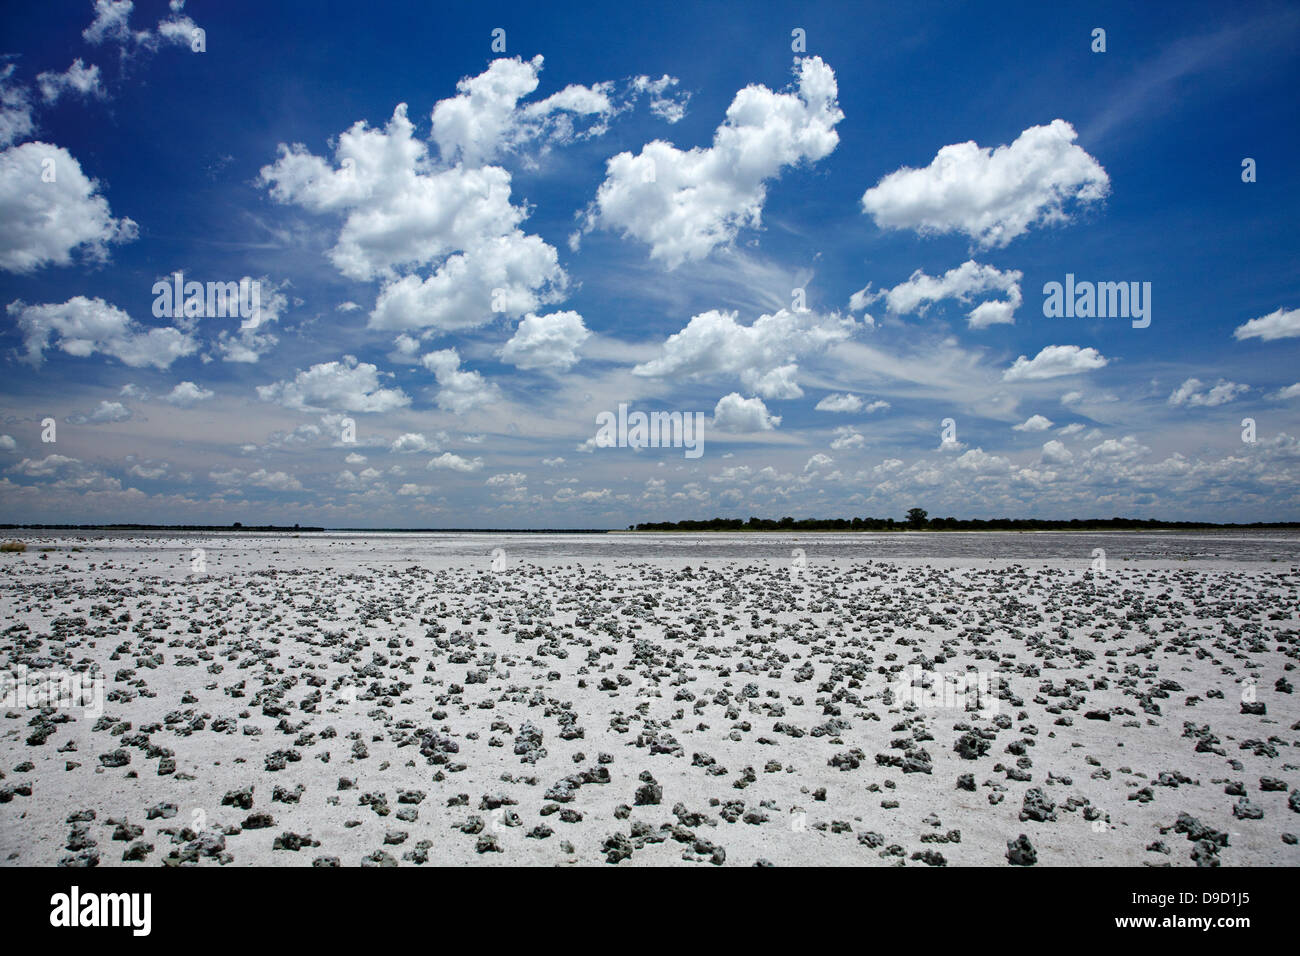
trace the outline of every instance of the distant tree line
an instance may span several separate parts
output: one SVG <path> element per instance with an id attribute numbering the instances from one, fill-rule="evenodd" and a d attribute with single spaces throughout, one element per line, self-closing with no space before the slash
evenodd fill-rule
<path id="1" fill-rule="evenodd" d="M 705 520 L 685 520 L 673 522 L 646 522 L 629 526 L 629 530 L 642 531 L 867 531 L 871 532 L 921 530 L 944 531 L 977 531 L 998 530 L 1019 531 L 1074 530 L 1081 531 L 1234 529 L 1300 529 L 1300 522 L 1259 522 L 1247 524 L 1234 524 L 1112 517 L 1107 519 L 1022 519 L 1004 518 L 982 519 L 959 519 L 951 516 L 930 518 L 924 509 L 912 508 L 905 519 L 863 517 L 826 519 L 822 518 L 796 519 L 788 516 L 777 519 L 751 517 L 747 520 L 721 517 Z"/>

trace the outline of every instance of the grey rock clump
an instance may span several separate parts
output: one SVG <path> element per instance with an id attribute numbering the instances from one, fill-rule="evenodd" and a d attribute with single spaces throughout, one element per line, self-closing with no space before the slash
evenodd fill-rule
<path id="1" fill-rule="evenodd" d="M 1006 858 L 1011 865 L 1018 866 L 1031 866 L 1037 863 L 1037 853 L 1026 834 L 1021 834 L 1014 840 L 1008 840 Z"/>
<path id="2" fill-rule="evenodd" d="M 1056 821 L 1055 804 L 1048 799 L 1042 789 L 1035 787 L 1026 792 L 1019 816 L 1021 821 L 1030 820 L 1040 822 Z"/>
<path id="3" fill-rule="evenodd" d="M 663 796 L 663 788 L 648 770 L 640 773 L 639 778 L 642 782 L 635 792 L 634 804 L 638 806 L 657 805 L 661 803 Z"/>
<path id="4" fill-rule="evenodd" d="M 253 798 L 254 788 L 252 784 L 242 789 L 230 791 L 226 793 L 221 802 L 222 806 L 234 806 L 244 810 L 250 810 L 253 805 Z"/>
<path id="5" fill-rule="evenodd" d="M 514 753 L 522 758 L 521 762 L 532 764 L 547 756 L 547 750 L 543 746 L 543 733 L 537 726 L 530 721 L 524 721 L 514 741 Z"/>

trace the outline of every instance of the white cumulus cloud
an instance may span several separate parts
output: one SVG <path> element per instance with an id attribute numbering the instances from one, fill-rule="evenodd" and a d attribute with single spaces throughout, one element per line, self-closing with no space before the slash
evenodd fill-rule
<path id="1" fill-rule="evenodd" d="M 883 229 L 913 229 L 923 234 L 964 233 L 982 247 L 1002 247 L 1035 226 L 1068 222 L 1070 206 L 1099 202 L 1109 192 L 1109 177 L 1100 164 L 1073 141 L 1078 137 L 1072 125 L 1058 118 L 1048 125 L 1026 128 L 1013 143 L 989 150 L 971 141 L 942 147 L 929 166 L 922 169 L 905 167 L 884 177 L 861 197 L 864 211 Z"/>
<path id="2" fill-rule="evenodd" d="M 133 240 L 137 234 L 137 224 L 129 218 L 113 218 L 108 202 L 99 192 L 99 184 L 84 174 L 78 161 L 64 148 L 42 142 L 29 142 L 0 151 L 0 220 L 5 226 L 0 232 L 0 270 L 25 274 L 47 265 L 68 265 L 75 250 L 94 262 L 107 260 L 109 244 Z"/>
<path id="3" fill-rule="evenodd" d="M 665 340 L 660 357 L 633 367 L 633 374 L 647 377 L 709 380 L 714 379 L 738 379 L 745 388 L 765 398 L 780 399 L 798 398 L 803 394 L 796 380 L 797 360 L 803 355 L 819 352 L 827 346 L 850 338 L 857 325 L 851 317 L 825 316 L 810 311 L 792 312 L 781 310 L 771 315 L 762 315 L 750 326 L 742 326 L 736 321 L 737 313 L 712 310 L 693 317 L 685 328 Z"/>
<path id="4" fill-rule="evenodd" d="M 430 470 L 446 469 L 468 473 L 476 471 L 483 467 L 483 458 L 468 459 L 448 452 L 430 460 L 426 467 Z"/>
<path id="5" fill-rule="evenodd" d="M 189 408 L 200 402 L 210 399 L 215 395 L 214 391 L 202 387 L 191 381 L 181 381 L 169 393 L 161 397 L 160 401 L 179 407 Z"/>
<path id="6" fill-rule="evenodd" d="M 517 58 L 496 58 L 482 75 L 460 79 L 457 85 L 458 95 L 438 102 L 432 113 L 432 139 L 437 143 L 444 162 L 462 161 L 474 167 L 492 161 L 501 153 L 531 140 L 566 142 L 583 135 L 575 126 L 574 119 L 587 119 L 591 132 L 603 132 L 601 121 L 616 111 L 609 94 L 612 84 L 605 83 L 590 87 L 571 85 L 543 100 L 520 106 L 519 101 L 536 91 L 544 58 L 538 54 L 530 62 Z"/>
<path id="7" fill-rule="evenodd" d="M 0 147 L 6 147 L 29 136 L 33 131 L 32 108 L 28 91 L 13 81 L 16 66 L 11 63 L 0 69 Z"/>
<path id="8" fill-rule="evenodd" d="M 116 423 L 130 420 L 133 416 L 132 411 L 120 402 L 101 401 L 96 409 L 88 414 L 74 414 L 69 416 L 67 420 L 73 424 L 95 424 Z"/>
<path id="9" fill-rule="evenodd" d="M 1020 282 L 1024 274 L 1018 270 L 1002 270 L 970 260 L 938 277 L 929 276 L 918 268 L 907 281 L 875 296 L 883 297 L 890 311 L 899 315 L 917 312 L 924 313 L 930 304 L 946 299 L 954 299 L 964 304 L 970 303 L 973 297 L 996 291 L 1004 294 L 1006 299 L 991 299 L 980 303 L 968 313 L 968 325 L 972 328 L 985 328 L 991 325 L 1013 323 L 1015 310 L 1023 303 Z M 863 302 L 865 290 L 855 296 L 855 301 Z"/>
<path id="10" fill-rule="evenodd" d="M 1239 340 L 1257 338 L 1267 341 L 1300 336 L 1300 309 L 1290 309 L 1280 308 L 1267 315 L 1250 320 L 1234 330 L 1234 337 Z"/>
<path id="11" fill-rule="evenodd" d="M 384 412 L 409 405 L 411 399 L 399 388 L 385 388 L 380 385 L 381 374 L 374 364 L 359 362 L 354 356 L 344 355 L 341 360 L 315 364 L 305 371 L 299 371 L 294 379 L 257 387 L 257 395 L 264 401 L 276 402 L 288 408 L 303 411 L 324 411 Z"/>
<path id="12" fill-rule="evenodd" d="M 847 393 L 832 393 L 821 399 L 815 406 L 815 410 L 821 411 L 850 413 L 860 411 L 863 407 L 863 401 L 861 397 L 855 394 Z"/>
<path id="13" fill-rule="evenodd" d="M 523 369 L 543 369 L 566 370 L 579 361 L 578 349 L 590 335 L 580 314 L 574 311 L 562 311 L 540 316 L 532 314 L 524 316 L 513 336 L 502 348 L 500 356 L 503 360 Z"/>
<path id="14" fill-rule="evenodd" d="M 261 181 L 275 200 L 344 219 L 329 257 L 342 275 L 359 280 L 381 279 L 384 283 L 368 321 L 372 328 L 395 331 L 429 328 L 451 331 L 486 325 L 499 315 L 517 319 L 563 297 L 568 280 L 553 246 L 519 228 L 528 210 L 511 202 L 511 175 L 505 168 L 484 163 L 497 152 L 538 136 L 555 143 L 570 138 L 572 116 L 603 116 L 611 109 L 604 88 L 569 87 L 537 104 L 520 106 L 517 100 L 535 87 L 540 57 L 529 63 L 498 58 L 482 75 L 460 81 L 460 95 L 438 103 L 433 112 L 433 132 L 443 158 L 435 160 L 425 142 L 417 138 L 405 104 L 399 104 L 384 129 L 373 129 L 361 120 L 338 137 L 333 163 L 311 153 L 303 144 L 280 144 L 278 160 L 260 170 Z"/>
<path id="15" fill-rule="evenodd" d="M 100 82 L 100 71 L 97 65 L 87 66 L 81 58 L 76 58 L 64 73 L 43 72 L 37 76 L 37 84 L 46 103 L 54 104 L 64 93 L 72 92 L 85 97 L 103 98 L 106 93 Z"/>
<path id="16" fill-rule="evenodd" d="M 437 443 L 428 439 L 421 433 L 404 433 L 391 443 L 389 450 L 395 453 L 418 453 L 438 451 L 439 447 Z"/>
<path id="17" fill-rule="evenodd" d="M 130 31 L 128 23 L 129 17 L 134 7 L 132 0 L 94 0 L 95 19 L 82 33 L 84 39 L 91 44 L 99 44 L 107 40 L 124 41 L 130 38 Z"/>
<path id="18" fill-rule="evenodd" d="M 834 71 L 818 57 L 804 57 L 799 63 L 797 87 L 793 92 L 776 93 L 761 85 L 750 85 L 736 94 L 710 146 L 683 151 L 660 139 L 646 144 L 638 154 L 623 152 L 607 161 L 606 177 L 587 216 L 585 229 L 604 228 L 614 230 L 650 245 L 650 257 L 670 268 L 708 255 L 715 247 L 731 242 L 741 227 L 759 227 L 768 185 L 786 167 L 822 159 L 839 143 L 835 127 L 844 117 L 836 102 L 837 88 Z"/>
<path id="19" fill-rule="evenodd" d="M 1003 375 L 1003 381 L 1043 380 L 1080 373 L 1104 367 L 1109 361 L 1092 347 L 1084 348 L 1072 345 L 1046 346 L 1031 360 L 1022 354 Z"/>
<path id="20" fill-rule="evenodd" d="M 1208 388 L 1197 378 L 1189 378 L 1169 395 L 1168 402 L 1171 406 L 1212 407 L 1228 403 L 1249 390 L 1250 386 L 1221 379 Z"/>
<path id="21" fill-rule="evenodd" d="M 112 356 L 132 367 L 151 365 L 160 369 L 167 367 L 178 358 L 197 351 L 197 343 L 190 335 L 172 327 L 146 329 L 131 319 L 127 313 L 101 299 L 76 296 L 62 304 L 27 305 L 20 301 L 10 303 L 6 311 L 15 318 L 23 335 L 28 362 L 39 366 L 53 336 L 55 347 L 69 355 L 87 357 L 97 352 Z"/>
<path id="22" fill-rule="evenodd" d="M 1013 430 L 1029 432 L 1046 430 L 1052 427 L 1053 423 L 1044 416 L 1035 413 L 1023 423 L 1013 426 Z"/>
<path id="23" fill-rule="evenodd" d="M 734 392 L 721 398 L 716 404 L 713 415 L 713 426 L 722 431 L 740 433 L 751 433 L 774 430 L 781 423 L 781 417 L 771 415 L 762 400 L 756 397 L 746 399 Z"/>
<path id="24" fill-rule="evenodd" d="M 1093 447 L 1088 453 L 1089 459 L 1104 459 L 1122 462 L 1132 462 L 1145 455 L 1150 453 L 1151 449 L 1142 445 L 1135 435 L 1127 435 L 1120 439 L 1108 439 Z"/>
<path id="25" fill-rule="evenodd" d="M 420 364 L 433 373 L 440 388 L 436 400 L 439 407 L 458 414 L 467 412 L 477 407 L 495 402 L 500 398 L 499 390 L 476 371 L 461 369 L 459 353 L 454 349 L 445 349 L 425 354 Z"/>
<path id="26" fill-rule="evenodd" d="M 856 448 L 862 448 L 865 444 L 865 437 L 855 429 L 850 426 L 842 426 L 835 429 L 835 436 L 830 445 L 832 450 L 840 450 Z"/>
<path id="27" fill-rule="evenodd" d="M 1062 465 L 1067 464 L 1073 460 L 1073 453 L 1059 440 L 1053 439 L 1043 443 L 1041 456 L 1043 463 L 1051 465 Z"/>

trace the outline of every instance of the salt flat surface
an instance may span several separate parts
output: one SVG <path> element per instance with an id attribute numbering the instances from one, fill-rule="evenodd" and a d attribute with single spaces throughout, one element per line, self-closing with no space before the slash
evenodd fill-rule
<path id="1" fill-rule="evenodd" d="M 1300 651 L 1300 536 L 1280 533 L 1184 534 L 399 535 L 367 534 L 31 534 L 27 553 L 0 555 L 0 671 L 102 673 L 103 711 L 0 707 L 0 862 L 11 864 L 198 865 L 420 864 L 519 865 L 789 865 L 1008 865 L 1008 843 L 1024 835 L 1037 865 L 1298 865 L 1300 709 L 1291 688 Z M 911 698 L 900 677 L 936 687 L 968 671 L 993 693 Z"/>

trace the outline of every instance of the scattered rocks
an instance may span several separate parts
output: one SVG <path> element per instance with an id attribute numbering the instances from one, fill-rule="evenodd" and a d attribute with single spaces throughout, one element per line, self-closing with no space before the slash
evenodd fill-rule
<path id="1" fill-rule="evenodd" d="M 1050 563 L 1001 558 L 995 565 L 831 559 L 798 592 L 770 561 L 735 558 L 687 568 L 680 560 L 512 562 L 509 576 L 463 565 L 393 561 L 363 536 L 324 537 L 223 551 L 230 577 L 183 584 L 115 545 L 59 564 L 7 563 L 0 598 L 7 617 L 3 655 L 15 667 L 100 667 L 110 683 L 103 714 L 87 717 L 55 708 L 7 712 L 11 734 L 0 738 L 0 823 L 34 835 L 21 865 L 173 865 L 284 862 L 318 865 L 461 865 L 495 853 L 507 864 L 670 863 L 783 865 L 869 853 L 889 864 L 981 865 L 989 848 L 974 835 L 1011 807 L 1053 862 L 1078 834 L 1106 854 L 1145 846 L 1152 864 L 1178 863 L 1170 832 L 1188 837 L 1185 866 L 1295 861 L 1296 836 L 1283 809 L 1300 812 L 1287 720 L 1300 616 L 1274 599 L 1295 583 L 1295 570 L 1138 562 L 1114 568 L 1106 587 Z M 954 675 L 998 677 L 971 707 L 944 701 Z M 1036 865 L 1039 853 L 1024 833 L 1007 844 L 1008 864 Z M 932 699 L 910 701 L 896 692 L 915 667 Z M 76 803 L 49 811 L 55 793 L 76 793 Z M 1249 832 L 1250 842 L 1228 849 L 1230 829 Z M 343 776 L 322 776 L 320 764 L 342 764 Z"/>

